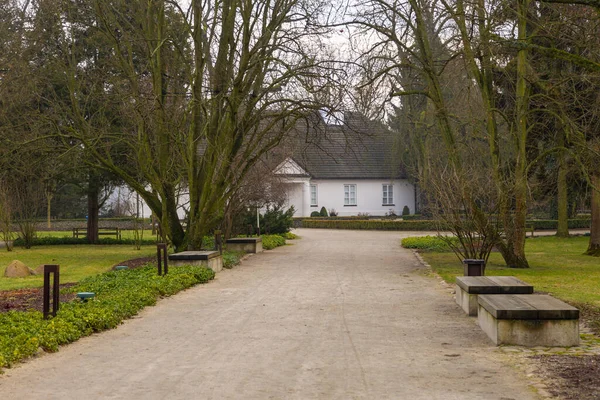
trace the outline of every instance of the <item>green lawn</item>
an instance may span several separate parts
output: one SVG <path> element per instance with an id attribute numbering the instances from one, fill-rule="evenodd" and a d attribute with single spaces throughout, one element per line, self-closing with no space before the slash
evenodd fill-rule
<path id="1" fill-rule="evenodd" d="M 486 268 L 486 275 L 510 275 L 521 279 L 533 285 L 535 290 L 539 292 L 547 292 L 569 302 L 590 304 L 595 307 L 600 307 L 600 258 L 582 255 L 586 249 L 589 241 L 589 237 L 573 237 L 566 239 L 561 239 L 554 237 L 527 238 L 526 247 L 526 253 L 530 265 L 530 269 L 512 269 L 506 267 L 499 253 L 492 253 Z M 450 283 L 454 283 L 455 277 L 463 274 L 463 265 L 453 253 L 429 252 L 421 252 L 422 256 L 443 279 Z"/>
<path id="2" fill-rule="evenodd" d="M 151 256 L 156 254 L 156 246 L 151 245 L 143 246 L 141 250 L 135 250 L 132 245 L 61 245 L 59 246 L 35 246 L 30 249 L 24 249 L 16 246 L 13 251 L 9 252 L 4 249 L 0 249 L 0 290 L 6 290 L 41 286 L 43 282 L 43 276 L 32 276 L 24 278 L 7 278 L 3 276 L 6 266 L 13 260 L 21 261 L 31 268 L 34 269 L 43 264 L 60 264 L 60 279 L 61 283 L 76 282 L 85 277 L 107 271 L 114 265 L 122 261 L 135 258 Z"/>

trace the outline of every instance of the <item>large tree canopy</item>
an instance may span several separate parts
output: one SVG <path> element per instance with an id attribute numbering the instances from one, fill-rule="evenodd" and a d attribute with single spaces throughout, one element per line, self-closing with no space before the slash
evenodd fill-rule
<path id="1" fill-rule="evenodd" d="M 331 60 L 323 40 L 328 31 L 317 24 L 323 4 L 296 0 L 224 1 L 192 0 L 188 8 L 175 1 L 154 0 L 146 1 L 97 0 L 88 2 L 74 0 L 42 12 L 37 16 L 57 28 L 57 55 L 51 62 L 64 78 L 50 99 L 55 130 L 66 148 L 80 148 L 91 157 L 89 163 L 114 173 L 138 192 L 161 221 L 163 231 L 177 248 L 200 248 L 203 236 L 219 221 L 225 205 L 254 164 L 268 151 L 279 144 L 288 131 L 310 111 L 320 107 L 316 94 L 342 73 Z M 188 193 L 187 221 L 181 223 L 178 214 L 178 194 L 184 187 Z M 40 6 L 55 2 L 40 0 Z"/>

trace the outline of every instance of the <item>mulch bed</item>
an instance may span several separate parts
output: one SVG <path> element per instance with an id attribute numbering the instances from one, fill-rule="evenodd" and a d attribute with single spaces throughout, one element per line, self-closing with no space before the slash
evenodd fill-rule
<path id="1" fill-rule="evenodd" d="M 0 291 L 0 312 L 17 311 L 29 311 L 31 310 L 43 312 L 43 288 L 26 288 L 22 289 L 4 291 Z M 76 298 L 76 294 L 72 293 L 60 294 L 60 302 L 68 302 L 73 300 Z M 76 285 L 75 283 L 60 284 L 60 290 Z"/>
<path id="2" fill-rule="evenodd" d="M 0 291 L 0 312 L 17 311 L 23 311 L 36 310 L 42 312 L 43 308 L 43 288 L 31 288 L 12 290 Z M 139 268 L 148 264 L 156 260 L 156 257 L 144 257 L 124 261 L 112 266 L 113 270 L 116 265 L 126 265 L 129 269 Z M 60 293 L 60 303 L 72 301 L 76 299 L 76 294 L 72 293 Z M 76 285 L 76 283 L 68 283 L 59 285 L 61 290 Z"/>
<path id="3" fill-rule="evenodd" d="M 554 355 L 550 356 L 536 356 L 530 357 L 539 363 L 538 371 L 537 372 L 543 376 L 548 387 L 548 391 L 553 395 L 563 400 L 595 400 L 600 399 L 600 355 L 577 356 L 561 355 Z"/>

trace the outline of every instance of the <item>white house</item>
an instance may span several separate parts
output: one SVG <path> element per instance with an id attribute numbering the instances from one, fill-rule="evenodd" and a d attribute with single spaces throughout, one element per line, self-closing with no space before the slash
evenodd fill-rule
<path id="1" fill-rule="evenodd" d="M 407 180 L 398 158 L 398 150 L 394 144 L 394 135 L 380 123 L 368 120 L 354 113 L 345 113 L 343 120 L 337 119 L 334 124 L 323 118 L 318 126 L 307 131 L 319 130 L 303 136 L 305 142 L 275 168 L 274 174 L 282 178 L 283 183 L 287 188 L 287 206 L 294 205 L 296 217 L 308 217 L 313 212 L 325 207 L 328 211 L 335 210 L 339 216 L 351 216 L 360 215 L 382 216 L 392 214 L 401 215 L 404 206 L 408 206 L 411 213 L 415 213 L 415 187 Z"/>

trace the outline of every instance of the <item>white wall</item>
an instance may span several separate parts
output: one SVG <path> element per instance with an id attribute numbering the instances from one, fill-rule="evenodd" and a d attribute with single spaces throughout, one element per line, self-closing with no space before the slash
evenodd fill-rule
<path id="1" fill-rule="evenodd" d="M 125 202 L 124 201 L 132 203 L 130 209 L 135 211 L 129 214 L 134 217 L 137 208 L 136 203 L 139 199 L 139 205 L 140 217 L 148 218 L 152 215 L 152 211 L 141 197 L 138 198 L 133 190 L 125 185 L 118 187 L 110 194 L 107 204 L 108 206 L 117 201 Z M 182 191 L 178 199 L 178 208 L 177 212 L 180 219 L 184 219 L 186 215 L 186 209 L 189 203 L 189 194 Z"/>
<path id="2" fill-rule="evenodd" d="M 356 180 L 349 179 L 345 180 L 311 180 L 311 184 L 317 184 L 317 195 L 318 207 L 310 207 L 311 211 L 319 211 L 324 206 L 329 212 L 332 208 L 337 211 L 339 216 L 348 216 L 357 215 L 360 213 L 367 213 L 373 216 L 383 216 L 392 209 L 399 217 L 405 205 L 409 207 L 411 214 L 415 212 L 415 205 L 414 186 L 406 180 Z M 356 184 L 357 206 L 344 206 L 344 184 Z M 393 184 L 393 196 L 394 206 L 383 206 L 383 184 Z"/>
<path id="3" fill-rule="evenodd" d="M 303 190 L 302 192 L 303 184 L 301 183 L 289 183 L 285 184 L 287 196 L 286 203 L 283 209 L 286 209 L 293 205 L 295 210 L 294 215 L 295 217 L 299 217 L 303 216 L 303 210 L 304 206 L 303 197 Z"/>

